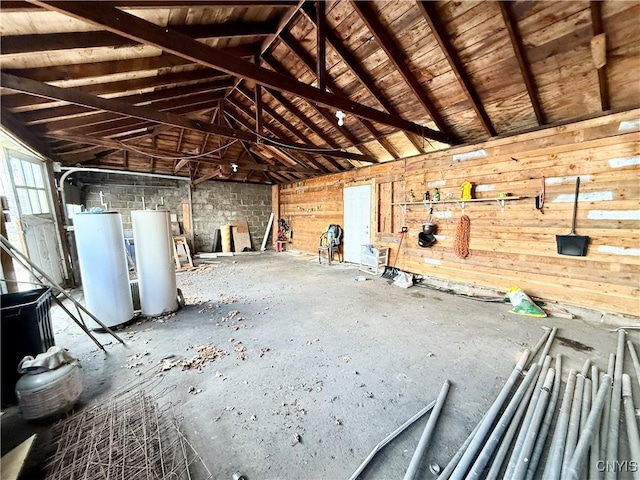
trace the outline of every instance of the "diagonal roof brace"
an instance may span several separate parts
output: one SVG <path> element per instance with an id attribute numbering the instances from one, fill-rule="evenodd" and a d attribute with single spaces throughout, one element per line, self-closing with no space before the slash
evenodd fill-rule
<path id="1" fill-rule="evenodd" d="M 452 139 L 446 134 L 340 97 L 323 91 L 255 64 L 214 49 L 194 39 L 166 27 L 162 27 L 106 4 L 69 1 L 52 1 L 28 0 L 32 3 L 46 9 L 59 12 L 101 27 L 107 30 L 142 43 L 155 46 L 165 51 L 215 69 L 271 87 L 279 91 L 288 92 L 306 99 L 312 102 L 349 112 L 354 115 L 410 132 L 444 143 L 452 143 Z"/>
<path id="2" fill-rule="evenodd" d="M 61 100 L 95 109 L 108 111 L 140 119 L 206 133 L 211 133 L 225 137 L 236 138 L 253 143 L 257 143 L 257 136 L 251 133 L 233 129 L 225 126 L 205 123 L 172 113 L 160 111 L 144 106 L 138 106 L 118 100 L 102 98 L 84 93 L 68 88 L 62 88 L 1 72 L 0 77 L 0 85 L 9 89 L 54 99 Z M 265 142 L 273 141 L 284 148 L 303 149 L 310 153 L 320 153 L 341 158 L 349 158 L 364 161 L 373 161 L 367 156 L 346 151 L 327 149 L 314 149 L 306 145 L 287 142 L 277 139 L 263 138 Z"/>

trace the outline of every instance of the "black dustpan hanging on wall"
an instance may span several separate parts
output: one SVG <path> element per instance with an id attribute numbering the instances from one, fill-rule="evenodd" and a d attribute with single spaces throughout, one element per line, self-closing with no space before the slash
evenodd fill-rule
<path id="1" fill-rule="evenodd" d="M 589 237 L 575 234 L 575 229 L 577 210 L 578 199 L 579 191 L 580 179 L 578 176 L 576 179 L 575 196 L 573 210 L 573 215 L 571 231 L 568 235 L 556 235 L 557 249 L 558 254 L 574 256 L 586 256 Z"/>

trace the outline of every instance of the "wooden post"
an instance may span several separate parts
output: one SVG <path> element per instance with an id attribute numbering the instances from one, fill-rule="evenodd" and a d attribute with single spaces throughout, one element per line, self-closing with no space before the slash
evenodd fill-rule
<path id="1" fill-rule="evenodd" d="M 272 229 L 272 234 L 273 244 L 274 246 L 278 238 L 278 221 L 280 218 L 280 206 L 279 191 L 279 187 L 277 184 L 272 186 L 272 211 L 274 214 L 274 218 L 276 223 Z"/>
<path id="2" fill-rule="evenodd" d="M 15 281 L 16 279 L 14 267 L 12 259 L 4 249 L 0 249 L 0 255 L 2 271 L 2 277 L 6 280 L 5 284 L 7 293 L 18 292 L 18 285 Z M 6 238 L 7 234 L 5 224 L 5 215 L 4 211 L 0 211 L 0 234 Z"/>

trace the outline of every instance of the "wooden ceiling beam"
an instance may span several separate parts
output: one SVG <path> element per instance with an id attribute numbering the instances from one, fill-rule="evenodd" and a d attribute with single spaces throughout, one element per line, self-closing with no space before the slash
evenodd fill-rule
<path id="1" fill-rule="evenodd" d="M 373 157 L 373 154 L 365 147 L 361 145 L 358 139 L 345 128 L 336 128 L 335 131 L 349 142 L 365 155 Z M 335 125 L 336 121 L 335 117 L 325 109 L 307 101 L 307 104 L 317 113 L 321 116 L 331 125 Z M 263 54 L 263 59 L 269 66 L 275 70 L 286 71 L 273 57 L 273 56 L 267 53 L 268 54 Z"/>
<path id="2" fill-rule="evenodd" d="M 515 16 L 511 8 L 510 2 L 499 0 L 498 2 L 510 39 L 530 100 L 537 120 L 539 125 L 546 125 L 546 118 L 541 106 L 537 89 L 528 60 L 526 58 L 525 47 L 517 23 Z"/>
<path id="3" fill-rule="evenodd" d="M 78 143 L 83 143 L 89 145 L 94 145 L 109 148 L 115 150 L 123 150 L 144 155 L 167 156 L 175 155 L 175 152 L 167 151 L 142 145 L 133 146 L 122 142 L 94 137 L 63 134 L 59 134 L 47 134 L 47 137 Z M 301 173 L 310 173 L 317 174 L 317 172 L 303 167 L 289 166 L 286 169 L 275 166 L 264 165 L 251 162 L 236 162 L 241 166 L 256 170 L 279 171 L 293 171 Z M 180 160 L 185 159 L 188 161 L 205 161 L 212 164 L 228 165 L 229 160 L 204 157 L 191 158 L 187 157 L 178 157 Z"/>
<path id="4" fill-rule="evenodd" d="M 212 48 L 205 44 L 167 28 L 162 27 L 113 7 L 103 4 L 69 1 L 61 2 L 32 0 L 33 3 L 46 9 L 59 12 L 101 27 L 105 29 L 148 45 L 153 45 L 167 52 L 200 64 L 283 91 L 289 92 L 314 102 L 345 111 L 357 116 L 362 117 L 403 130 L 411 131 L 447 143 L 450 138 L 441 132 L 395 117 L 383 112 L 317 89 L 296 80 L 261 67 L 220 50 Z"/>
<path id="5" fill-rule="evenodd" d="M 316 0 L 316 60 L 316 70 L 317 86 L 320 90 L 325 91 L 326 87 L 327 72 L 326 69 L 326 32 L 327 28 L 325 14 L 326 16 L 326 8 L 325 1 L 320 0 Z"/>
<path id="6" fill-rule="evenodd" d="M 303 145 L 297 144 L 292 148 L 293 150 L 304 151 L 307 155 L 315 154 L 328 155 L 337 158 L 341 158 L 371 163 L 377 163 L 377 159 L 371 155 L 354 153 L 344 150 L 328 150 L 322 147 L 318 147 L 309 142 Z M 286 145 L 292 143 L 286 140 L 280 131 L 274 129 L 273 125 L 267 124 L 264 126 L 269 130 L 277 137 L 273 142 L 276 146 L 284 148 L 290 148 Z M 231 103 L 237 108 L 247 108 L 232 97 L 227 97 L 227 101 Z M 255 120 L 255 117 L 250 110 L 243 110 L 243 113 Z M 263 138 L 263 143 L 268 143 L 268 138 Z M 254 131 L 252 127 L 248 127 L 250 131 Z"/>
<path id="7" fill-rule="evenodd" d="M 252 111 L 246 106 L 232 97 L 228 97 L 227 100 L 229 102 L 242 113 L 249 118 L 252 118 Z M 310 162 L 322 173 L 329 173 L 329 170 L 325 166 L 318 162 L 306 152 L 297 151 L 298 153 L 304 157 L 306 161 Z M 266 124 L 265 127 L 274 135 L 283 139 L 283 132 L 276 128 L 271 124 Z M 250 128 L 250 125 L 243 123 L 244 126 Z M 299 164 L 301 161 L 292 156 Z M 284 128 L 289 128 L 283 124 Z M 290 130 L 291 132 L 295 134 L 293 130 Z M 275 113 L 276 112 L 272 112 L 268 114 Z M 241 86 L 237 89 L 240 90 Z"/>
<path id="8" fill-rule="evenodd" d="M 496 131 L 473 85 L 470 80 L 458 55 L 450 40 L 450 36 L 440 21 L 436 5 L 433 1 L 416 0 L 419 9 L 429 26 L 431 31 L 448 61 L 458 81 L 480 121 L 486 133 L 492 137 L 497 135 Z"/>
<path id="9" fill-rule="evenodd" d="M 129 103 L 112 100 L 106 100 L 111 107 L 96 110 L 96 104 L 92 105 L 83 105 L 87 109 L 85 114 L 69 118 L 54 119 L 42 124 L 46 131 L 57 131 L 78 128 L 85 128 L 93 125 L 102 124 L 122 119 L 122 115 L 128 115 L 112 105 L 128 105 L 135 108 L 142 108 L 151 110 L 155 112 L 170 112 L 174 109 L 180 107 L 187 107 L 191 106 L 195 109 L 203 108 L 205 105 L 211 108 L 211 102 L 214 102 L 223 97 L 223 92 L 217 91 L 213 92 L 207 92 L 197 95 L 189 97 L 183 97 L 165 100 L 158 100 L 141 107 L 136 106 Z M 152 120 L 143 116 L 137 116 L 138 120 Z"/>
<path id="10" fill-rule="evenodd" d="M 135 45 L 139 43 L 107 31 L 93 31 L 89 32 L 59 33 L 2 36 L 2 48 L 0 55 L 10 55 L 31 54 L 39 52 L 108 47 L 119 48 Z M 199 40 L 221 38 L 255 36 L 259 37 L 275 34 L 278 25 L 273 22 L 262 22 L 258 23 L 246 22 L 230 22 L 219 24 L 191 25 L 174 26 L 170 28 L 180 33 Z"/>
<path id="11" fill-rule="evenodd" d="M 242 146 L 247 155 L 252 159 L 253 159 L 256 164 L 263 165 L 263 159 L 259 156 L 254 154 L 250 149 L 249 142 L 241 141 Z M 234 123 L 231 119 L 224 115 L 223 119 L 231 128 L 240 128 L 238 124 Z M 284 178 L 276 175 L 278 174 L 268 174 L 263 169 L 262 173 L 271 181 L 274 181 L 271 179 L 276 178 L 280 181 L 284 181 L 281 179 Z M 225 114 L 225 110 L 220 113 Z"/>
<path id="12" fill-rule="evenodd" d="M 241 109 L 236 107 L 236 106 L 231 100 L 230 102 L 235 108 L 234 110 L 227 108 L 225 112 L 227 118 L 239 125 L 250 131 L 254 130 L 253 127 L 238 114 L 247 114 Z M 296 168 L 307 168 L 302 161 L 292 156 L 279 156 L 278 161 L 285 166 L 296 166 Z M 251 144 L 249 148 L 251 150 L 255 148 L 258 148 L 259 144 Z M 253 118 L 250 114 L 248 118 Z M 269 126 L 267 128 L 271 129 L 273 127 Z"/>
<path id="13" fill-rule="evenodd" d="M 385 29 L 372 7 L 368 2 L 358 2 L 350 0 L 351 5 L 376 39 L 381 48 L 384 50 L 389 60 L 400 74 L 440 131 L 449 141 L 443 143 L 452 143 L 453 135 L 435 106 L 409 67 L 409 61 L 401 50 L 395 46 L 396 42 Z"/>
<path id="14" fill-rule="evenodd" d="M 5 88 L 65 101 L 90 108 L 97 109 L 159 123 L 197 131 L 213 133 L 232 138 L 241 138 L 251 141 L 255 141 L 255 136 L 221 126 L 209 125 L 181 116 L 170 113 L 158 111 L 152 108 L 132 105 L 118 100 L 106 99 L 78 92 L 71 89 L 66 89 L 0 72 L 1 85 Z"/>
<path id="15" fill-rule="evenodd" d="M 202 94 L 208 94 L 229 88 L 233 83 L 232 79 L 226 78 L 198 84 L 162 89 L 140 94 L 134 94 L 117 97 L 117 100 L 129 103 L 133 105 L 150 104 L 161 101 L 168 101 L 176 99 L 181 99 L 183 105 L 192 102 L 194 98 L 197 99 L 202 98 Z M 86 108 L 81 106 L 73 105 L 66 105 L 64 106 L 56 107 L 28 112 L 18 115 L 18 118 L 27 125 L 49 122 L 59 119 L 81 115 L 86 113 Z M 222 98 L 223 94 L 219 97 Z"/>
<path id="16" fill-rule="evenodd" d="M 147 9 L 170 8 L 190 8 L 199 9 L 207 7 L 246 7 L 257 6 L 280 7 L 287 7 L 291 4 L 290 0 L 201 0 L 155 0 L 151 1 L 147 0 L 117 0 L 109 2 L 111 5 L 124 8 Z M 29 11 L 38 9 L 28 1 L 10 0 L 3 0 L 1 4 L 1 9 L 7 11 L 14 10 Z"/>
<path id="17" fill-rule="evenodd" d="M 342 59 L 345 64 L 361 83 L 378 102 L 385 111 L 392 115 L 400 116 L 398 111 L 375 84 L 372 77 L 366 72 L 359 61 L 344 45 L 344 44 L 335 32 L 328 28 L 325 30 L 326 39 L 335 51 Z M 403 132 L 420 153 L 425 153 L 423 146 L 423 140 L 415 134 L 407 132 Z M 310 3 L 306 2 L 303 7 L 303 10 L 309 20 L 315 22 L 313 15 L 313 9 Z"/>
<path id="18" fill-rule="evenodd" d="M 309 119 L 309 117 L 300 110 L 281 93 L 271 89 L 266 89 L 271 96 L 308 128 L 312 131 L 323 141 L 332 148 L 341 148 L 339 144 L 329 136 L 317 125 Z"/>
<path id="19" fill-rule="evenodd" d="M 610 110 L 610 98 L 606 63 L 599 68 L 597 68 L 601 105 L 602 111 L 606 111 Z M 590 10 L 594 37 L 595 36 L 606 33 L 604 31 L 602 17 L 602 1 L 590 1 Z M 605 61 L 606 59 L 606 39 L 605 41 Z"/>
<path id="20" fill-rule="evenodd" d="M 284 32 L 280 35 L 283 41 L 302 62 L 303 64 L 311 74 L 315 75 L 314 62 L 310 55 L 304 49 L 296 39 L 288 32 Z M 377 140 L 387 151 L 390 155 L 396 159 L 401 158 L 396 149 L 386 139 L 382 133 L 366 118 L 357 118 L 360 122 L 369 132 L 373 136 L 373 140 Z M 335 94 L 343 98 L 347 98 L 343 91 L 327 76 L 325 80 L 326 88 Z M 362 142 L 349 132 L 349 140 L 355 145 L 360 145 Z M 338 130 L 345 133 L 348 132 L 347 127 L 343 126 Z M 373 156 L 368 150 L 370 156 Z"/>
<path id="21" fill-rule="evenodd" d="M 143 57 L 129 59 L 77 64 L 49 66 L 45 68 L 6 69 L 5 72 L 43 82 L 63 82 L 69 80 L 79 80 L 94 77 L 136 72 L 161 70 L 198 63 L 184 58 L 168 54 L 164 54 L 159 56 Z M 224 49 L 228 54 L 240 57 L 252 57 L 257 50 L 252 44 Z"/>
<path id="22" fill-rule="evenodd" d="M 214 80 L 231 77 L 226 74 L 212 69 L 204 68 L 204 69 L 131 79 L 78 86 L 74 87 L 75 90 L 95 95 L 104 95 L 125 94 L 151 88 L 164 87 L 171 85 L 178 86 L 182 84 Z M 23 109 L 30 109 L 49 108 L 49 104 L 56 106 L 61 103 L 44 98 L 21 94 L 3 96 L 2 101 L 4 106 L 18 113 Z"/>
<path id="23" fill-rule="evenodd" d="M 71 89 L 66 89 L 0 72 L 0 83 L 6 88 L 65 101 L 86 107 L 124 115 L 144 120 L 206 133 L 211 133 L 232 138 L 240 138 L 255 143 L 257 139 L 255 134 L 247 133 L 242 131 L 230 129 L 221 125 L 208 124 L 172 113 L 159 111 L 145 106 L 138 106 L 117 100 L 106 99 L 78 92 Z M 367 161 L 367 157 L 349 152 L 335 151 L 337 152 L 321 152 L 332 156 Z M 287 144 L 288 148 L 305 148 L 305 145 L 293 144 Z M 46 125 L 47 131 L 53 131 L 51 125 Z M 185 98 L 172 101 L 180 101 L 184 104 Z M 262 140 L 268 142 L 267 138 Z"/>
<path id="24" fill-rule="evenodd" d="M 303 132 L 288 121 L 265 103 L 263 106 L 264 113 L 265 112 L 289 131 L 297 138 L 307 145 L 314 148 L 318 148 L 319 147 L 309 140 L 305 133 Z M 325 157 L 323 156 L 329 163 L 339 171 L 345 170 L 342 166 L 331 158 Z M 247 96 L 249 93 L 241 83 L 236 90 L 250 100 Z M 324 165 L 319 162 L 313 163 L 319 168 L 328 173 L 329 171 Z"/>

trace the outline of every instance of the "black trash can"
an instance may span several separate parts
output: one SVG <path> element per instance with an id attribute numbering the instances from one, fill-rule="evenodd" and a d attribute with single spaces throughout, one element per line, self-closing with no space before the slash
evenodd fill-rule
<path id="1" fill-rule="evenodd" d="M 30 355 L 34 356 L 45 351 L 55 344 L 50 316 L 51 288 L 41 288 L 28 291 L 1 295 L 0 312 L 0 358 L 1 362 L 0 373 L 1 402 L 3 406 L 15 404 L 15 385 L 20 376 L 17 370 L 18 365 L 24 356 Z"/>

